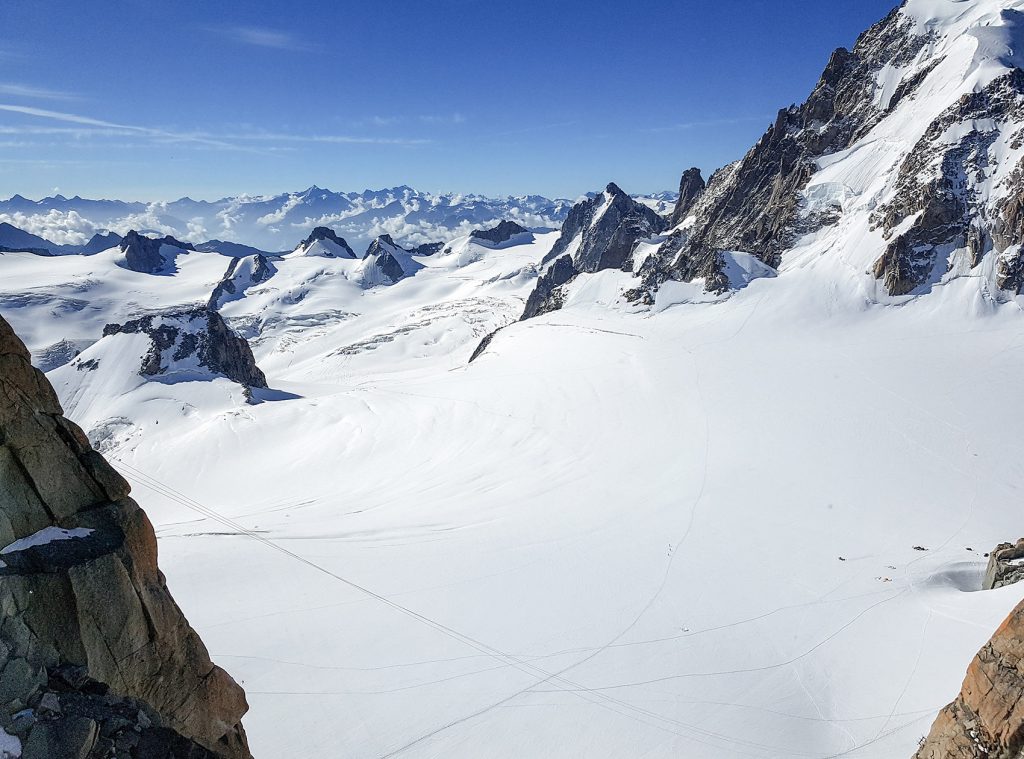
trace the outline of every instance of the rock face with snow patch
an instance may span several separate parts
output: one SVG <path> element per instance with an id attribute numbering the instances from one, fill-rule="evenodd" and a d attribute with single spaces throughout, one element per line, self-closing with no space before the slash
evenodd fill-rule
<path id="1" fill-rule="evenodd" d="M 470 236 L 475 239 L 489 242 L 497 244 L 507 242 L 512 236 L 528 232 L 526 228 L 512 221 L 503 220 L 499 224 L 492 228 L 485 230 L 474 230 Z"/>
<path id="2" fill-rule="evenodd" d="M 255 362 L 251 349 L 245 339 L 233 333 L 216 310 L 196 306 L 190 309 L 150 314 L 119 324 L 107 324 L 103 332 L 104 337 L 121 334 L 146 334 L 151 340 L 150 348 L 142 360 L 139 372 L 141 376 L 156 376 L 180 373 L 189 374 L 197 372 L 224 376 L 248 388 L 267 388 L 266 378 Z"/>
<path id="3" fill-rule="evenodd" d="M 326 257 L 356 258 L 356 255 L 344 238 L 339 237 L 331 228 L 320 226 L 315 228 L 307 238 L 301 242 L 295 252 L 305 255 L 320 255 Z"/>
<path id="4" fill-rule="evenodd" d="M 369 246 L 364 256 L 367 284 L 386 284 L 393 283 L 414 272 L 415 267 L 409 257 L 409 252 L 398 246 L 390 236 L 385 234 L 377 237 Z"/>
<path id="5" fill-rule="evenodd" d="M 994 157 L 991 149 L 1000 136 L 999 124 L 1021 125 L 1024 121 L 1024 71 L 1015 69 L 990 83 L 980 91 L 967 94 L 933 121 L 900 167 L 894 199 L 878 211 L 876 221 L 893 237 L 884 254 L 877 260 L 874 272 L 892 294 L 907 294 L 929 281 L 937 264 L 942 264 L 952 250 L 968 246 L 972 268 L 994 247 L 1001 251 L 1024 240 L 1021 217 L 1012 199 L 1001 212 L 987 206 L 973 188 L 986 182 Z M 906 231 L 896 233 L 902 222 L 912 216 L 914 220 Z M 1019 174 L 1011 184 L 1019 187 Z M 1024 139 L 1019 130 L 1015 139 Z"/>
<path id="6" fill-rule="evenodd" d="M 31 366 L 27 349 L 0 317 L 0 532 L 0 728 L 21 741 L 23 759 L 54 759 L 58 757 L 156 756 L 174 759 L 250 759 L 241 719 L 247 708 L 244 693 L 229 675 L 212 663 L 206 649 L 173 600 L 158 568 L 155 533 L 145 514 L 129 496 L 129 484 L 90 446 L 81 429 L 63 417 L 57 397 L 43 374 Z"/>
<path id="7" fill-rule="evenodd" d="M 181 242 L 170 236 L 159 239 L 149 238 L 133 230 L 127 233 L 120 243 L 120 247 L 124 257 L 121 263 L 123 267 L 135 272 L 151 274 L 163 273 L 173 268 L 174 264 L 173 258 L 176 253 L 187 250 L 194 250 L 191 244 Z"/>
<path id="8" fill-rule="evenodd" d="M 769 129 L 742 159 L 715 172 L 701 191 L 694 175 L 684 177 L 672 225 L 693 217 L 687 228 L 671 235 L 641 269 L 642 283 L 630 297 L 645 300 L 663 281 L 703 279 L 709 292 L 730 287 L 723 270 L 722 251 L 743 251 L 778 269 L 782 255 L 805 236 L 838 225 L 844 212 L 839 204 L 810 209 L 803 194 L 816 175 L 838 160 L 878 155 L 874 163 L 862 163 L 885 182 L 872 189 L 876 201 L 863 210 L 868 227 L 883 238 L 869 270 L 891 296 L 922 293 L 946 274 L 970 271 L 993 249 L 1000 255 L 994 285 L 1018 293 L 1024 280 L 1020 254 L 1024 200 L 1019 189 L 1024 170 L 1018 163 L 1022 144 L 1024 74 L 1014 63 L 1024 15 L 1010 3 L 931 3 L 909 0 L 861 35 L 851 50 L 840 48 L 833 53 L 814 90 L 802 105 L 782 109 Z M 865 248 L 862 236 L 838 243 Z M 884 168 L 890 156 L 898 160 L 891 171 Z M 963 59 L 970 46 L 974 47 L 974 60 Z"/>
<path id="9" fill-rule="evenodd" d="M 940 712 L 928 735 L 915 755 L 915 759 L 1018 759 L 1024 752 L 1024 601 L 1009 616 L 971 662 L 961 691 L 955 700 Z"/>
<path id="10" fill-rule="evenodd" d="M 522 319 L 526 319 L 559 308 L 561 304 L 560 288 L 581 273 L 592 273 L 607 269 L 621 269 L 630 267 L 632 253 L 638 241 L 658 234 L 666 228 L 666 220 L 652 209 L 634 200 L 612 182 L 604 192 L 575 205 L 569 213 L 558 240 L 542 262 L 543 267 L 537 286 L 528 299 Z"/>
<path id="11" fill-rule="evenodd" d="M 242 295 L 246 289 L 266 281 L 277 271 L 275 266 L 264 254 L 256 254 L 242 258 L 233 258 L 230 263 L 223 277 L 213 291 L 208 304 L 208 308 L 216 310 L 224 303 Z"/>
<path id="12" fill-rule="evenodd" d="M 1024 581 L 1024 537 L 1015 543 L 1003 543 L 999 545 L 991 552 L 983 583 L 983 589 L 988 590 Z"/>

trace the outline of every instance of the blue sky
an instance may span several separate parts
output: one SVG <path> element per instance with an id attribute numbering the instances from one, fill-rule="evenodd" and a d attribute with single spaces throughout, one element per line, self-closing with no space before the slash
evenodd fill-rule
<path id="1" fill-rule="evenodd" d="M 315 184 L 340 191 L 408 184 L 424 190 L 575 197 L 613 180 L 632 193 L 676 188 L 681 171 L 692 164 L 709 171 L 742 155 L 768 125 L 779 107 L 805 99 L 835 46 L 851 46 L 859 33 L 890 10 L 896 0 L 831 3 L 820 0 L 653 0 L 649 2 L 552 0 L 459 0 L 224 3 L 140 0 L 5 0 L 0 6 L 0 196 L 53 194 L 150 200 L 288 191 Z"/>

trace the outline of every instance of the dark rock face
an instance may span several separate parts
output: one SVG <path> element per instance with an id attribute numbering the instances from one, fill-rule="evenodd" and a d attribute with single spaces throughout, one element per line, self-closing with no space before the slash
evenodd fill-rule
<path id="1" fill-rule="evenodd" d="M 300 248 L 307 248 L 315 242 L 326 240 L 330 241 L 342 248 L 345 256 L 353 259 L 357 257 L 344 238 L 339 237 L 331 228 L 319 226 L 315 228 L 307 238 L 300 243 Z"/>
<path id="2" fill-rule="evenodd" d="M 164 245 L 181 250 L 194 250 L 191 244 L 181 242 L 170 236 L 159 239 L 148 238 L 132 230 L 120 241 L 120 247 L 125 256 L 122 266 L 130 270 L 141 273 L 154 274 L 167 272 L 173 269 L 173 260 L 167 260 L 161 250 Z"/>
<path id="3" fill-rule="evenodd" d="M 62 410 L 45 376 L 30 365 L 28 351 L 0 316 L 0 522 L 0 610 L 0 727 L 21 741 L 23 759 L 137 757 L 251 759 L 240 719 L 248 708 L 241 688 L 211 661 L 204 646 L 171 597 L 156 562 L 157 548 L 153 527 L 129 494 L 129 486 L 92 447 L 80 429 L 62 416 Z"/>
<path id="4" fill-rule="evenodd" d="M 363 258 L 368 259 L 383 273 L 385 277 L 393 283 L 404 277 L 407 273 L 396 257 L 396 253 L 408 253 L 394 242 L 390 235 L 385 234 L 378 237 L 371 243 Z"/>
<path id="5" fill-rule="evenodd" d="M 94 234 L 87 244 L 82 248 L 81 253 L 90 255 L 119 246 L 123 239 L 119 234 L 108 230 L 107 232 Z"/>
<path id="6" fill-rule="evenodd" d="M 977 655 L 968 668 L 961 692 L 956 699 L 939 713 L 928 735 L 915 755 L 915 759 L 1018 759 L 1024 751 L 1024 601 L 1011 613 Z"/>
<path id="7" fill-rule="evenodd" d="M 836 49 L 806 103 L 780 110 L 774 123 L 743 159 L 714 173 L 703 191 L 673 216 L 673 224 L 683 220 L 678 214 L 697 217 L 690 229 L 678 238 L 671 238 L 641 269 L 642 285 L 634 291 L 634 298 L 642 298 L 667 279 L 689 281 L 695 277 L 707 277 L 709 290 L 723 287 L 720 251 L 741 250 L 752 254 L 774 269 L 779 266 L 781 254 L 793 241 L 798 230 L 799 193 L 814 173 L 817 158 L 849 147 L 883 118 L 901 98 L 912 97 L 920 80 L 907 82 L 882 108 L 872 104 L 876 73 L 887 64 L 908 65 L 929 39 L 913 34 L 909 20 L 895 10 L 860 36 L 852 50 Z"/>
<path id="8" fill-rule="evenodd" d="M 559 288 L 573 279 L 578 273 L 569 254 L 556 259 L 553 263 L 538 280 L 537 284 L 527 300 L 521 320 L 525 320 L 541 314 L 560 309 L 562 305 L 562 294 Z"/>
<path id="9" fill-rule="evenodd" d="M 986 209 L 976 201 L 969 184 L 983 182 L 990 163 L 989 149 L 1000 134 L 994 129 L 974 125 L 955 142 L 949 144 L 944 136 L 954 124 L 1024 119 L 1024 71 L 1016 69 L 992 81 L 985 89 L 964 96 L 935 120 L 902 164 L 898 175 L 896 200 L 880 208 L 872 221 L 889 233 L 910 215 L 920 214 L 909 229 L 895 237 L 875 264 L 874 273 L 893 295 L 908 294 L 928 284 L 932 278 L 943 273 L 934 271 L 942 253 L 970 244 L 977 264 L 994 241 L 999 249 L 1024 241 L 1024 224 L 1017 204 L 1011 199 L 1003 209 L 1002 219 L 988 219 Z M 1016 278 L 1008 269 L 999 271 L 1009 290 L 1015 287 Z"/>
<path id="10" fill-rule="evenodd" d="M 528 230 L 515 222 L 504 220 L 492 228 L 485 230 L 474 230 L 471 234 L 472 238 L 486 241 L 497 244 L 505 242 L 515 235 L 528 232 Z"/>
<path id="11" fill-rule="evenodd" d="M 669 226 L 673 227 L 679 224 L 687 218 L 695 202 L 704 191 L 706 184 L 699 168 L 693 167 L 683 173 L 679 187 L 679 196 L 669 222 Z"/>
<path id="12" fill-rule="evenodd" d="M 529 296 L 522 319 L 561 308 L 562 296 L 559 288 L 580 273 L 591 273 L 611 268 L 628 269 L 632 262 L 631 257 L 637 242 L 661 233 L 666 227 L 666 220 L 650 208 L 633 200 L 615 184 L 611 182 L 603 193 L 576 204 L 570 211 L 558 240 L 542 262 L 543 270 L 535 289 Z"/>
<path id="13" fill-rule="evenodd" d="M 230 330 L 219 313 L 208 308 L 196 307 L 191 309 L 150 314 L 121 324 L 107 324 L 103 332 L 104 336 L 120 334 L 146 334 L 151 340 L 151 347 L 143 358 L 139 373 L 143 376 L 165 375 L 174 370 L 176 364 L 203 368 L 214 374 L 222 375 L 248 388 L 267 388 L 266 378 L 257 365 L 247 341 Z"/>
<path id="14" fill-rule="evenodd" d="M 610 268 L 622 268 L 628 261 L 637 241 L 657 235 L 666 228 L 666 221 L 652 209 L 633 200 L 615 184 L 611 182 L 604 193 L 577 204 L 571 209 L 558 239 L 544 262 L 556 260 L 569 248 L 577 236 L 581 236 L 580 244 L 571 257 L 577 272 L 595 272 Z"/>
<path id="15" fill-rule="evenodd" d="M 266 281 L 276 272 L 276 268 L 267 257 L 261 254 L 257 254 L 250 259 L 233 258 L 220 282 L 214 289 L 208 302 L 207 307 L 214 310 L 218 309 L 222 303 L 248 288 Z"/>
<path id="16" fill-rule="evenodd" d="M 424 243 L 415 247 L 407 249 L 411 255 L 426 256 L 431 256 L 441 251 L 444 247 L 445 243 L 441 242 L 434 242 L 430 243 Z"/>
<path id="17" fill-rule="evenodd" d="M 1024 581 L 1024 537 L 1014 543 L 1003 543 L 997 546 L 989 555 L 989 561 L 983 583 L 983 589 L 987 590 L 1001 587 Z"/>

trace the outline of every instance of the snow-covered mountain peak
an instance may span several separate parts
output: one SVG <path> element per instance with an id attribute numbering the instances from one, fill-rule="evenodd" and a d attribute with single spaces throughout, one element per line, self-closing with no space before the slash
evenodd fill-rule
<path id="1" fill-rule="evenodd" d="M 308 237 L 299 244 L 292 255 L 308 255 L 332 257 L 357 258 L 355 253 L 344 238 L 338 236 L 331 228 L 319 226 L 312 231 Z"/>

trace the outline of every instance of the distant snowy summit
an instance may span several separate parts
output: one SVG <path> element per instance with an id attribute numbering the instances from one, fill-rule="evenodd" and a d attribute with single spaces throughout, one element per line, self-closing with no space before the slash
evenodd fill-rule
<path id="1" fill-rule="evenodd" d="M 532 230 L 558 229 L 574 201 L 530 195 L 495 198 L 472 194 L 422 192 L 406 186 L 359 192 L 338 192 L 314 186 L 305 190 L 275 195 L 244 195 L 207 202 L 183 198 L 175 201 L 154 203 L 55 196 L 32 201 L 19 195 L 0 201 L 0 245 L 13 249 L 35 249 L 56 254 L 97 252 L 119 242 L 113 238 L 133 230 L 159 237 L 167 235 L 190 242 L 199 249 L 217 248 L 230 255 L 247 255 L 257 252 L 290 250 L 294 240 L 317 228 L 329 228 L 346 239 L 355 250 L 363 250 L 380 235 L 388 234 L 408 249 L 453 239 L 507 220 Z M 674 193 L 658 193 L 645 201 L 670 212 Z M 225 250 L 226 244 L 250 250 Z"/>

